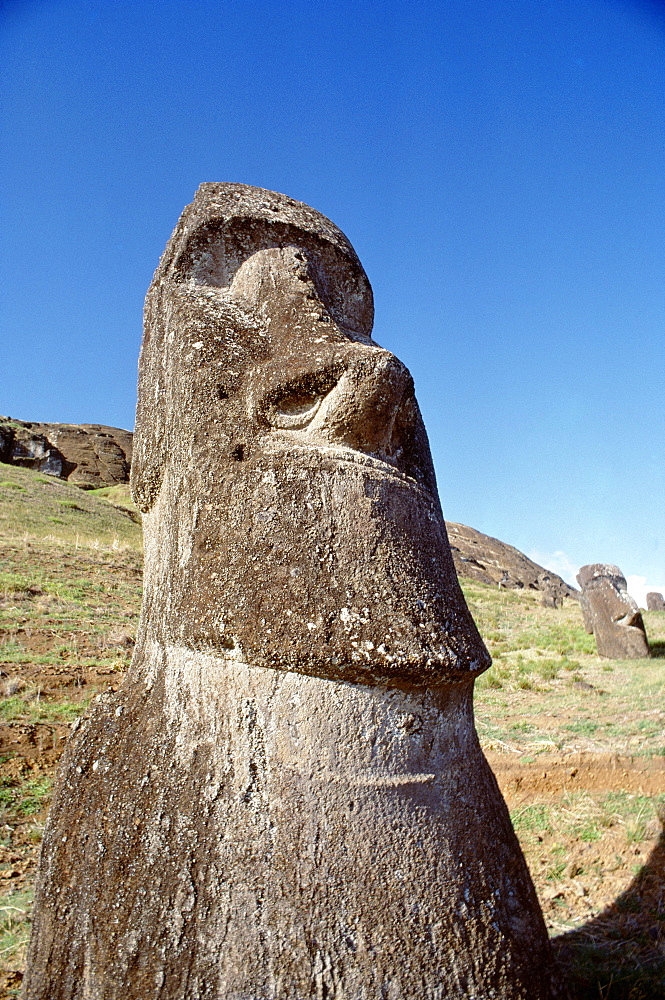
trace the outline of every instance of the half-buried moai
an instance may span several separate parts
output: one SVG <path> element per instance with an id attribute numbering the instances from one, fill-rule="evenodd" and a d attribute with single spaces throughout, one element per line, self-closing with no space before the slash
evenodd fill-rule
<path id="1" fill-rule="evenodd" d="M 367 276 L 345 236 L 321 214 L 280 194 L 236 184 L 204 184 L 177 224 L 147 296 L 132 487 L 145 524 L 145 592 L 137 651 L 122 689 L 99 700 L 68 743 L 44 842 L 25 992 L 27 1000 L 449 1000 L 548 1000 L 555 995 L 548 940 L 537 900 L 497 784 L 479 748 L 472 715 L 472 680 L 491 662 L 458 587 L 441 512 L 427 440 L 407 368 L 371 339 L 373 304 Z"/>
<path id="2" fill-rule="evenodd" d="M 661 592 L 649 592 L 646 596 L 647 610 L 652 611 L 665 611 L 665 598 Z"/>
<path id="3" fill-rule="evenodd" d="M 628 593 L 626 580 L 618 566 L 607 564 L 591 564 L 580 568 L 577 578 L 581 588 L 580 602 L 587 631 L 595 636 L 598 654 L 605 657 L 622 659 L 649 657 L 649 648 L 643 621 L 638 605 Z"/>

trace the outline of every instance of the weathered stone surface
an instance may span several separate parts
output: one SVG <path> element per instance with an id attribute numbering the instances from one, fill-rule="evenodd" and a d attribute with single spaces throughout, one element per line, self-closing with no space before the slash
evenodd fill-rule
<path id="1" fill-rule="evenodd" d="M 647 610 L 652 611 L 665 611 L 665 599 L 662 593 L 658 592 L 650 592 L 646 594 Z"/>
<path id="2" fill-rule="evenodd" d="M 579 600 L 583 618 L 583 622 L 585 630 L 588 634 L 593 634 L 594 630 L 594 617 L 587 597 L 584 591 L 580 591 Z"/>
<path id="3" fill-rule="evenodd" d="M 479 748 L 472 715 L 472 681 L 490 662 L 456 582 L 426 439 L 407 369 L 371 339 L 372 299 L 367 277 L 346 238 L 325 217 L 283 196 L 240 185 L 207 184 L 183 213 L 147 294 L 132 491 L 145 514 L 145 596 L 135 656 L 122 690 L 99 700 L 67 746 L 44 842 L 25 992 L 26 1000 L 250 1000 L 486 998 L 543 1000 L 555 996 L 548 940 L 532 885 L 496 782 Z"/>
<path id="4" fill-rule="evenodd" d="M 625 577 L 617 566 L 606 564 L 591 564 L 580 568 L 577 579 L 582 589 L 582 599 L 581 604 L 587 630 L 595 635 L 598 655 L 612 658 L 640 658 L 649 656 L 649 648 L 642 618 L 638 605 L 628 593 Z"/>
<path id="5" fill-rule="evenodd" d="M 19 421 L 0 416 L 0 461 L 38 470 L 45 474 L 65 479 L 83 488 L 97 488 L 129 481 L 132 452 L 132 432 L 96 424 L 76 425 Z"/>
<path id="6" fill-rule="evenodd" d="M 447 521 L 446 525 L 457 575 L 483 583 L 513 589 L 530 589 L 542 592 L 543 602 L 549 606 L 559 606 L 565 597 L 578 597 L 578 593 L 559 576 L 537 564 L 514 547 L 462 524 Z"/>

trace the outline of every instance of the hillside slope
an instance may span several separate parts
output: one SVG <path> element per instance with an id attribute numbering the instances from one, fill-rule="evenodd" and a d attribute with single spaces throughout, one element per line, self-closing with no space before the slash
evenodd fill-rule
<path id="1" fill-rule="evenodd" d="M 122 429 L 95 424 L 78 425 L 22 421 L 0 416 L 0 462 L 40 471 L 48 475 L 64 479 L 84 489 L 98 488 L 128 482 L 132 455 L 133 433 Z"/>
<path id="2" fill-rule="evenodd" d="M 572 597 L 578 592 L 556 574 L 535 563 L 516 548 L 467 526 L 453 522 L 446 522 L 454 561 L 458 575 L 482 583 L 510 589 L 526 589 L 542 592 L 545 603 L 556 605 L 565 597 Z"/>
<path id="3" fill-rule="evenodd" d="M 127 487 L 103 488 L 99 491 L 81 490 L 76 486 L 55 477 L 15 466 L 0 463 L 0 533 L 5 539 L 12 538 L 16 540 L 24 536 L 59 540 L 65 543 L 111 545 L 139 550 L 142 545 L 140 516 L 129 499 Z"/>

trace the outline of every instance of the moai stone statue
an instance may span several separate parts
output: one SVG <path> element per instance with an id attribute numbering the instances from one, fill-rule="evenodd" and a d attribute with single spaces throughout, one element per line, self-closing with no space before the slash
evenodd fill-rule
<path id="1" fill-rule="evenodd" d="M 549 573 L 545 572 L 539 574 L 537 578 L 537 583 L 542 595 L 541 600 L 542 607 L 557 608 L 563 606 L 563 597 L 560 580 L 553 580 Z"/>
<path id="2" fill-rule="evenodd" d="M 665 599 L 662 593 L 658 592 L 650 592 L 646 594 L 647 610 L 652 611 L 665 611 Z"/>
<path id="3" fill-rule="evenodd" d="M 582 614 L 584 627 L 587 634 L 594 634 L 594 616 L 590 604 L 583 587 L 580 583 L 581 588 L 579 595 L 579 601 Z M 578 574 L 577 578 L 579 583 L 580 578 Z"/>
<path id="4" fill-rule="evenodd" d="M 25 990 L 25 1000 L 463 1000 L 548 1000 L 555 995 L 550 950 L 540 909 L 502 797 L 479 747 L 472 715 L 472 680 L 491 662 L 456 582 L 428 446 L 409 371 L 371 339 L 373 307 L 369 282 L 348 240 L 330 221 L 303 204 L 269 191 L 235 184 L 204 184 L 175 229 L 148 292 L 132 480 L 145 525 L 145 593 L 136 654 L 121 690 L 98 700 L 68 743 L 45 836 Z"/>
<path id="5" fill-rule="evenodd" d="M 582 592 L 580 601 L 587 631 L 595 635 L 598 655 L 611 658 L 640 658 L 649 656 L 649 648 L 641 613 L 635 600 L 628 594 L 625 577 L 617 566 L 606 564 L 590 564 L 581 568 L 577 576 Z"/>

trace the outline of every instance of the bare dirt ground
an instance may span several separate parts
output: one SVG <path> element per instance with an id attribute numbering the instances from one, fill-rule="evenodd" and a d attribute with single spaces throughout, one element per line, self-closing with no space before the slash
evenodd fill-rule
<path id="1" fill-rule="evenodd" d="M 535 594 L 504 593 L 474 584 L 464 590 L 495 657 L 495 665 L 478 686 L 477 720 L 480 737 L 510 809 L 573 1000 L 661 1000 L 665 995 L 665 842 L 660 818 L 665 787 L 665 750 L 663 709 L 665 613 L 646 616 L 657 657 L 645 662 L 600 661 L 582 628 L 579 607 L 570 601 L 564 609 L 542 609 Z M 50 539 L 25 539 L 0 547 L 0 999 L 19 996 L 38 850 L 55 770 L 72 723 L 94 695 L 120 684 L 131 655 L 140 601 L 141 559 L 139 548 L 87 542 L 76 547 Z"/>
<path id="2" fill-rule="evenodd" d="M 665 759 L 647 759 L 608 754 L 573 753 L 563 756 L 544 752 L 535 763 L 493 752 L 486 752 L 510 810 L 538 892 L 545 919 L 575 988 L 574 997 L 610 997 L 643 1000 L 665 996 L 665 839 L 662 834 L 665 815 L 659 802 L 665 792 Z"/>

